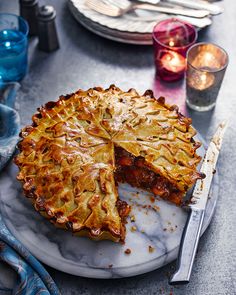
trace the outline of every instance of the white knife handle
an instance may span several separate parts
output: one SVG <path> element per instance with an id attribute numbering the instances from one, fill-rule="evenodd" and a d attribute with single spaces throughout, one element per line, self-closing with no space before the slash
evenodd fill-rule
<path id="1" fill-rule="evenodd" d="M 193 264 L 197 249 L 201 231 L 203 221 L 204 217 L 204 210 L 196 209 L 192 208 L 189 214 L 187 222 L 182 236 L 179 253 L 177 266 L 177 270 L 171 278 L 169 283 L 174 285 L 175 284 L 187 284 L 189 281 L 192 269 Z"/>
<path id="2" fill-rule="evenodd" d="M 139 2 L 157 5 L 157 4 L 162 3 L 160 4 L 165 4 L 166 2 L 175 5 L 179 5 L 180 7 L 187 8 L 198 9 L 202 10 L 206 10 L 210 12 L 210 14 L 215 15 L 222 13 L 224 10 L 222 7 L 216 4 L 208 3 L 207 1 L 197 0 L 199 1 L 191 0 L 138 0 L 138 2 Z"/>
<path id="3" fill-rule="evenodd" d="M 157 6 L 149 4 L 135 4 L 133 7 L 133 9 L 140 9 L 154 11 L 170 14 L 176 14 L 193 17 L 200 18 L 202 18 L 207 16 L 210 14 L 209 11 L 205 10 L 184 9 L 180 8 L 165 7 L 161 6 Z"/>
<path id="4" fill-rule="evenodd" d="M 201 9 L 208 10 L 211 14 L 216 15 L 221 13 L 224 11 L 223 8 L 218 5 L 210 3 L 208 3 L 205 1 L 200 1 L 184 0 L 167 0 L 167 2 L 174 4 L 181 5 L 179 6 L 186 7 L 196 9 Z"/>

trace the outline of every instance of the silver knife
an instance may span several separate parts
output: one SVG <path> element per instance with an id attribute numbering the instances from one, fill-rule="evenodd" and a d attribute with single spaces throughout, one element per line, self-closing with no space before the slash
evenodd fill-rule
<path id="1" fill-rule="evenodd" d="M 216 15 L 221 13 L 224 11 L 222 7 L 218 5 L 210 3 L 205 2 L 207 1 L 198 0 L 200 1 L 184 0 L 164 0 L 165 3 L 166 1 L 169 3 L 176 4 L 181 6 L 190 8 L 195 9 L 203 9 L 209 11 L 212 15 Z"/>
<path id="2" fill-rule="evenodd" d="M 224 133 L 226 129 L 226 122 L 222 122 L 219 126 L 216 132 L 211 141 L 207 150 L 201 167 L 200 172 L 205 174 L 205 178 L 197 180 L 193 193 L 192 192 L 191 204 L 188 206 L 190 210 L 187 222 L 182 236 L 178 259 L 177 266 L 177 270 L 171 278 L 169 284 L 185 284 L 189 282 L 194 260 L 196 253 L 200 236 L 202 226 L 204 218 L 205 210 L 212 181 L 215 170 L 216 165 L 222 143 Z"/>
<path id="3" fill-rule="evenodd" d="M 196 1 L 194 0 L 138 0 L 138 2 L 145 2 L 151 4 L 169 3 L 172 4 L 177 5 L 188 8 L 197 9 L 206 10 L 210 12 L 210 14 L 215 15 L 222 13 L 224 10 L 222 7 L 216 4 L 209 3 L 205 1 L 201 0 Z"/>

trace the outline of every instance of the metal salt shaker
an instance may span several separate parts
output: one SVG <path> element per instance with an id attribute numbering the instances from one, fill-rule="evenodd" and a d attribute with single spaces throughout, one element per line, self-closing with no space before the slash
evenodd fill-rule
<path id="1" fill-rule="evenodd" d="M 53 51 L 59 48 L 59 43 L 55 24 L 56 12 L 53 6 L 47 5 L 43 5 L 45 6 L 40 7 L 38 11 L 37 19 L 38 25 L 38 31 L 39 43 L 38 45 L 40 50 L 44 51 L 49 52 Z"/>
<path id="2" fill-rule="evenodd" d="M 38 30 L 37 25 L 37 18 L 36 20 L 38 9 L 38 0 L 19 0 L 20 8 L 20 15 L 28 22 L 29 26 L 29 34 L 30 36 L 37 35 Z"/>

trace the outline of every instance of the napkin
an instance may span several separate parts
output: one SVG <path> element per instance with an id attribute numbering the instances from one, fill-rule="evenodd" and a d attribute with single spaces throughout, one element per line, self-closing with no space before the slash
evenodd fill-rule
<path id="1" fill-rule="evenodd" d="M 16 285 L 12 291 L 13 294 L 37 294 L 39 293 L 43 295 L 48 295 L 50 294 L 47 288 L 37 273 L 33 270 L 31 266 L 26 263 L 14 250 L 5 243 L 0 241 L 0 260 L 1 260 L 8 264 L 16 271 L 18 275 L 18 279 L 16 283 Z"/>
<path id="2" fill-rule="evenodd" d="M 60 293 L 55 283 L 42 265 L 10 232 L 6 226 L 0 212 L 0 260 L 5 262 L 15 270 L 18 275 L 16 284 L 11 294 L 31 295 L 35 294 L 46 295 L 59 295 Z M 0 170 L 1 170 L 14 153 L 16 144 L 18 140 L 18 136 L 20 127 L 19 113 L 14 109 L 16 96 L 19 85 L 18 83 L 1 83 L 0 86 Z M 0 277 L 1 275 L 1 269 L 0 271 Z"/>
<path id="3" fill-rule="evenodd" d="M 10 265 L 18 274 L 18 280 L 14 289 L 13 294 L 25 294 L 29 295 L 33 294 L 52 295 L 59 295 L 60 293 L 56 285 L 48 273 L 39 261 L 17 240 L 10 232 L 3 221 L 1 214 L 0 216 L 0 259 Z"/>
<path id="4" fill-rule="evenodd" d="M 18 112 L 14 109 L 16 100 L 17 92 L 20 86 L 19 83 L 12 82 L 10 83 L 6 83 L 0 82 L 0 169 L 3 168 L 10 158 L 15 150 L 15 147 L 19 139 L 20 123 L 20 117 Z"/>

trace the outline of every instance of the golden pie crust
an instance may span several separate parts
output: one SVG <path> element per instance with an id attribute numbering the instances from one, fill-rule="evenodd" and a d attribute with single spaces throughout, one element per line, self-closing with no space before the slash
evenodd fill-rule
<path id="1" fill-rule="evenodd" d="M 46 217 L 57 226 L 70 230 L 78 235 L 87 236 L 95 240 L 108 239 L 115 241 L 123 241 L 125 237 L 125 219 L 131 209 L 125 202 L 119 200 L 114 174 L 116 170 L 115 153 L 115 148 L 122 148 L 134 157 L 142 157 L 149 169 L 154 172 L 174 186 L 182 198 L 189 189 L 201 175 L 197 170 L 197 166 L 202 158 L 195 153 L 200 144 L 192 139 L 196 132 L 191 125 L 191 119 L 187 118 L 180 114 L 177 107 L 166 105 L 163 97 L 155 99 L 151 91 L 146 91 L 144 95 L 139 95 L 134 89 L 124 92 L 112 84 L 108 90 L 98 87 L 85 91 L 81 90 L 66 96 L 61 96 L 57 102 L 49 102 L 32 117 L 33 124 L 24 128 L 21 133 L 22 140 L 19 144 L 20 153 L 16 156 L 15 161 L 20 170 L 17 179 L 22 182 L 25 195 L 31 199 L 36 210 Z"/>

